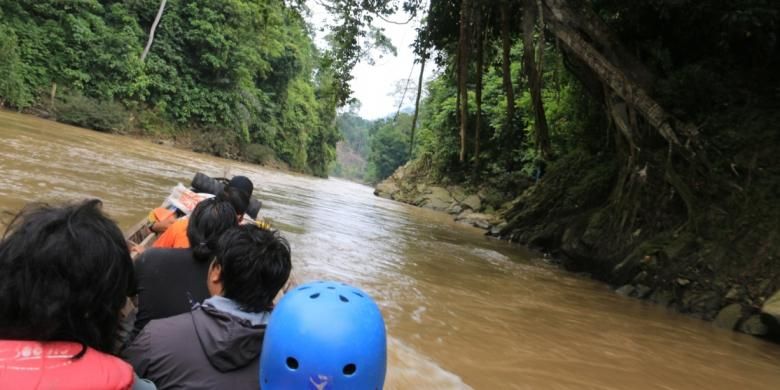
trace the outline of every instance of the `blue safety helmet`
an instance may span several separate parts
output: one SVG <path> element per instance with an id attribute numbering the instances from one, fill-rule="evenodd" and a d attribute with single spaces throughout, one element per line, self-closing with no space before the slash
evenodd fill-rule
<path id="1" fill-rule="evenodd" d="M 260 364 L 260 387 L 264 390 L 291 389 L 315 389 L 319 390 L 346 389 L 382 389 L 385 379 L 387 355 L 385 324 L 378 307 L 368 294 L 357 288 L 342 283 L 321 281 L 304 284 L 287 293 L 273 311 L 266 330 Z"/>

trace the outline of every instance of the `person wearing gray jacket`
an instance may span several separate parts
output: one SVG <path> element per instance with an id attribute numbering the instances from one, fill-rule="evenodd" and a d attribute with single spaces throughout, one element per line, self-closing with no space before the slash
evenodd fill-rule
<path id="1" fill-rule="evenodd" d="M 220 239 L 215 259 L 211 262 L 206 283 L 212 296 L 188 313 L 149 322 L 122 354 L 140 376 L 149 379 L 160 389 L 259 389 L 258 364 L 266 324 L 273 306 L 273 299 L 285 284 L 292 269 L 289 243 L 276 232 L 260 228 L 254 225 L 243 225 L 227 230 Z"/>

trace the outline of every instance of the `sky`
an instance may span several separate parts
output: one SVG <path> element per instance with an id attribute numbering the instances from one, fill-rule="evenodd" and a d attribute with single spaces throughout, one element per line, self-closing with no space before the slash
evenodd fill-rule
<path id="1" fill-rule="evenodd" d="M 420 16 L 406 24 L 400 25 L 389 23 L 376 18 L 373 26 L 383 28 L 397 50 L 397 57 L 387 53 L 382 58 L 378 58 L 378 53 L 374 53 L 374 65 L 361 61 L 353 70 L 354 79 L 351 84 L 353 92 L 352 96 L 360 101 L 361 105 L 358 112 L 361 117 L 372 120 L 395 114 L 398 109 L 400 97 L 396 97 L 397 84 L 402 81 L 404 86 L 411 73 L 411 79 L 402 108 L 413 108 L 419 74 L 420 64 L 414 64 L 415 56 L 410 46 L 416 38 L 416 29 L 420 20 Z M 312 0 L 307 0 L 307 4 L 313 14 L 307 19 L 315 28 L 317 36 L 315 41 L 320 48 L 326 45 L 322 37 L 328 32 L 319 32 L 320 28 L 326 25 L 329 16 L 322 6 Z M 392 21 L 405 21 L 409 18 L 407 14 L 403 13 L 386 18 Z M 430 80 L 434 72 L 432 64 L 426 64 L 425 80 Z"/>

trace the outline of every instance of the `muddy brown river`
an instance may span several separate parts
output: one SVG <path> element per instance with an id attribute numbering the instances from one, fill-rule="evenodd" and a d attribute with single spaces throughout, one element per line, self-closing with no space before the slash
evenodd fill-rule
<path id="1" fill-rule="evenodd" d="M 0 110 L 0 212 L 15 212 L 29 201 L 59 202 L 96 197 L 103 200 L 107 211 L 125 230 L 159 203 L 178 182 L 187 184 L 197 170 L 213 176 L 248 175 L 256 184 L 256 195 L 265 203 L 261 214 L 291 241 L 296 277 L 301 281 L 326 278 L 356 284 L 373 295 L 383 311 L 389 334 L 388 389 L 780 389 L 780 346 L 753 337 L 726 331 L 656 306 L 616 295 L 601 283 L 561 271 L 523 248 L 483 237 L 481 231 L 453 223 L 449 216 L 374 197 L 370 187 L 335 179 L 324 180 L 206 156 L 125 137 L 95 132 Z"/>

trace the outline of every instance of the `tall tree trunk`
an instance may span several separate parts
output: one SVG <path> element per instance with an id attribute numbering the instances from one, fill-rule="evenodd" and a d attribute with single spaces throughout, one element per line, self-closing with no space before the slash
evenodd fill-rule
<path id="1" fill-rule="evenodd" d="M 477 65 L 476 69 L 477 77 L 477 82 L 475 94 L 476 104 L 475 132 L 474 139 L 474 161 L 476 167 L 479 163 L 480 143 L 480 137 L 482 117 L 482 103 L 483 81 L 484 59 L 484 47 L 485 35 L 483 29 L 481 11 L 480 13 L 477 25 Z"/>
<path id="2" fill-rule="evenodd" d="M 414 143 L 414 139 L 417 121 L 418 119 L 420 102 L 423 85 L 424 72 L 425 68 L 426 56 L 424 53 L 421 57 L 421 66 L 420 73 L 418 81 L 418 87 L 416 99 L 415 104 L 415 109 L 412 122 L 410 135 L 409 154 L 408 154 L 410 161 L 413 156 Z"/>
<path id="3" fill-rule="evenodd" d="M 57 84 L 56 82 L 52 82 L 52 87 L 50 93 L 50 110 L 52 113 L 54 112 L 56 95 L 57 89 Z"/>
<path id="4" fill-rule="evenodd" d="M 460 12 L 459 35 L 458 82 L 458 92 L 460 96 L 460 146 L 459 161 L 464 163 L 466 148 L 466 130 L 468 123 L 468 92 L 466 87 L 468 58 L 468 30 L 467 25 L 468 21 L 467 16 L 470 4 L 469 0 L 462 0 Z"/>
<path id="5" fill-rule="evenodd" d="M 512 42 L 511 41 L 509 25 L 509 9 L 507 0 L 501 0 L 500 8 L 501 18 L 502 61 L 502 66 L 503 86 L 507 104 L 506 113 L 506 120 L 505 129 L 509 135 L 513 135 L 514 131 L 514 108 L 515 99 L 513 89 L 511 71 L 511 58 L 510 60 Z M 520 131 L 518 143 L 522 144 L 524 134 Z"/>
<path id="6" fill-rule="evenodd" d="M 538 29 L 539 35 L 536 47 L 536 52 L 537 78 L 537 82 L 541 89 L 544 85 L 543 81 L 544 77 L 544 68 L 545 38 L 545 27 L 542 0 L 535 0 L 537 8 L 536 7 L 537 13 Z"/>
<path id="7" fill-rule="evenodd" d="M 563 0 L 539 0 L 543 5 L 547 3 L 549 9 L 547 13 L 548 19 L 552 18 L 570 23 L 574 29 L 586 33 L 589 41 L 604 54 L 608 60 L 631 75 L 635 82 L 648 91 L 653 85 L 655 77 L 651 71 L 644 66 L 642 62 L 621 45 L 601 19 L 588 4 L 582 3 L 575 5 L 576 9 L 573 8 L 570 2 Z"/>
<path id="8" fill-rule="evenodd" d="M 397 111 L 392 122 L 396 123 L 400 115 L 406 95 L 408 91 L 409 85 L 411 82 L 415 63 L 413 63 L 408 76 L 406 79 L 406 83 L 398 106 Z M 397 90 L 396 93 L 397 95 Z"/>
<path id="9" fill-rule="evenodd" d="M 534 30 L 536 22 L 537 12 L 537 5 L 534 0 L 524 0 L 522 25 L 523 29 L 523 53 L 524 71 L 529 86 L 534 114 L 534 124 L 536 144 L 544 160 L 549 160 L 552 156 L 552 152 L 549 137 L 549 132 L 543 105 L 541 75 L 539 71 L 535 57 Z M 543 45 L 543 41 L 538 44 Z"/>
<path id="10" fill-rule="evenodd" d="M 159 23 L 165 8 L 167 0 L 162 0 L 159 8 L 150 30 L 149 37 L 146 45 L 144 49 L 140 58 L 143 63 L 149 52 L 153 42 L 155 34 L 156 29 Z"/>
<path id="11" fill-rule="evenodd" d="M 645 85 L 645 79 L 652 79 L 652 73 L 633 57 L 607 34 L 608 30 L 598 18 L 586 10 L 573 11 L 565 0 L 543 0 L 548 10 L 547 22 L 552 24 L 550 29 L 570 53 L 576 56 L 592 70 L 594 74 L 631 107 L 644 117 L 651 126 L 672 146 L 690 148 L 688 157 L 699 157 L 707 164 L 706 160 L 701 153 L 697 128 L 676 120 L 650 96 Z M 594 46 L 593 42 L 600 43 L 600 49 Z M 679 138 L 686 138 L 687 142 L 682 142 Z M 678 125 L 676 129 L 671 126 Z"/>
<path id="12" fill-rule="evenodd" d="M 673 187 L 683 200 L 688 212 L 688 219 L 696 229 L 699 213 L 694 193 L 675 171 L 671 158 L 673 151 L 685 158 L 693 168 L 711 180 L 718 180 L 711 167 L 696 128 L 675 118 L 649 95 L 649 80 L 653 80 L 653 73 L 632 55 L 609 34 L 609 30 L 587 5 L 583 5 L 577 10 L 572 9 L 570 3 L 565 0 L 543 0 L 549 26 L 564 48 L 588 67 L 599 80 L 617 97 L 625 102 L 628 113 L 613 102 L 610 114 L 621 132 L 630 134 L 631 126 L 625 124 L 626 116 L 631 123 L 634 110 L 645 118 L 648 124 L 656 130 L 669 144 L 669 157 L 666 165 L 664 178 Z"/>

